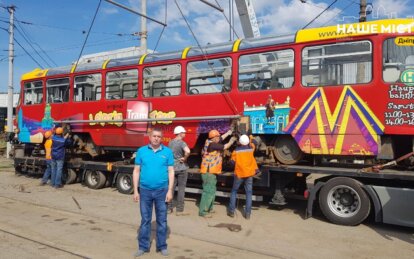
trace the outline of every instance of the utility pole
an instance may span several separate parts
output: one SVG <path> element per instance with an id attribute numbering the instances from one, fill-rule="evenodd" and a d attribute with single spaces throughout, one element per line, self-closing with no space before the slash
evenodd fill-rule
<path id="1" fill-rule="evenodd" d="M 233 26 L 234 22 L 233 11 L 233 0 L 229 0 L 229 19 L 230 23 L 229 27 L 230 39 L 231 43 L 234 39 L 233 34 Z"/>
<path id="2" fill-rule="evenodd" d="M 143 16 L 146 16 L 147 9 L 146 6 L 146 0 L 141 0 L 141 11 L 143 15 L 141 18 L 141 39 L 140 37 L 141 43 L 141 50 L 145 55 L 147 52 L 147 22 L 145 17 Z"/>
<path id="3" fill-rule="evenodd" d="M 7 131 L 10 135 L 13 131 L 13 74 L 14 52 L 14 16 L 15 6 L 11 6 L 7 7 L 8 12 L 10 13 L 9 32 L 9 74 L 8 87 L 8 91 L 7 116 Z M 11 144 L 9 141 L 7 144 L 6 155 L 6 157 L 9 158 L 9 153 L 11 150 Z"/>
<path id="4" fill-rule="evenodd" d="M 367 1 L 365 0 L 360 0 L 360 9 L 359 18 L 359 22 L 366 22 L 366 13 Z"/>
<path id="5" fill-rule="evenodd" d="M 357 82 L 364 82 L 366 68 L 364 63 L 358 62 L 357 65 L 357 73 L 356 78 L 357 76 Z M 366 22 L 367 18 L 366 17 L 366 9 L 367 5 L 366 0 L 360 0 L 360 9 L 359 18 L 359 22 Z"/>

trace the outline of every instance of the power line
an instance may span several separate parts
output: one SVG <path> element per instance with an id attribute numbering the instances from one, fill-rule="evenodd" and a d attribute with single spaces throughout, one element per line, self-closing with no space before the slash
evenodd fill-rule
<path id="1" fill-rule="evenodd" d="M 25 34 L 32 44 L 36 45 L 45 56 L 56 66 L 57 66 L 56 62 L 54 62 L 54 60 L 43 50 L 41 46 L 34 41 L 32 37 L 30 37 L 28 33 L 23 26 L 20 25 L 20 23 L 17 23 L 20 28 L 24 34 Z"/>
<path id="2" fill-rule="evenodd" d="M 25 33 L 21 32 L 19 28 L 15 26 L 16 31 L 21 35 L 26 42 L 34 51 L 46 64 L 48 67 L 52 67 L 51 66 L 40 54 L 33 46 L 33 45 L 24 34 Z"/>
<path id="3" fill-rule="evenodd" d="M 237 38 L 239 39 L 239 37 L 236 31 L 233 26 L 230 22 L 226 15 L 225 16 L 224 10 L 222 13 L 225 18 L 227 22 L 230 26 Z M 221 8 L 221 7 L 217 0 L 215 0 L 216 4 Z"/>
<path id="4" fill-rule="evenodd" d="M 302 3 L 303 3 L 316 7 L 321 9 L 325 9 L 325 8 L 312 3 L 308 2 L 305 0 L 297 0 L 300 1 Z"/>
<path id="5" fill-rule="evenodd" d="M 15 37 L 14 40 L 26 53 L 41 69 L 44 69 L 43 66 L 40 65 L 39 62 L 38 63 L 36 59 L 34 59 L 34 57 L 19 43 L 16 39 Z"/>
<path id="6" fill-rule="evenodd" d="M 44 24 L 39 24 L 31 22 L 19 20 L 20 19 L 15 19 L 16 22 L 25 25 L 41 27 L 44 27 L 58 30 L 71 31 L 76 32 L 80 32 L 83 34 L 87 33 L 86 32 L 85 30 L 69 28 L 67 27 L 56 26 Z M 133 36 L 133 34 L 131 33 L 124 33 L 102 32 L 96 31 L 94 32 L 90 32 L 93 34 L 102 34 L 106 35 L 123 36 Z M 7 17 L 0 17 L 0 21 L 5 23 L 9 23 L 9 21 L 7 19 Z"/>
<path id="7" fill-rule="evenodd" d="M 350 1 L 349 0 L 347 1 L 351 3 L 349 4 L 339 12 L 336 13 L 336 15 L 338 15 L 342 13 L 347 9 L 352 6 L 352 4 L 356 3 L 352 1 Z M 332 18 L 326 22 L 321 26 L 323 26 L 327 24 L 333 20 L 333 19 L 337 17 L 334 17 Z"/>
<path id="8" fill-rule="evenodd" d="M 166 27 L 167 26 L 163 26 L 163 28 L 159 36 L 155 46 L 153 50 L 153 52 L 154 54 L 156 50 L 160 41 L 164 31 Z M 165 14 L 164 23 L 167 24 L 167 0 L 165 0 Z"/>
<path id="9" fill-rule="evenodd" d="M 94 23 L 96 17 L 98 13 L 102 0 L 99 0 L 98 6 L 97 7 L 93 18 L 88 31 L 82 47 L 77 60 L 75 64 L 75 70 L 78 63 L 81 56 L 85 46 L 91 30 Z"/>
<path id="10" fill-rule="evenodd" d="M 305 29 L 306 28 L 318 18 L 326 11 L 334 4 L 339 0 L 334 0 L 331 4 L 320 13 L 307 24 L 301 29 Z"/>

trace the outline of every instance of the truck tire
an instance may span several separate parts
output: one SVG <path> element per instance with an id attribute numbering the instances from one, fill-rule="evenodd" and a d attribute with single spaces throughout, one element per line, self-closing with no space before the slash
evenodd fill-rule
<path id="1" fill-rule="evenodd" d="M 369 198 L 365 191 L 362 188 L 363 184 L 355 179 L 343 177 L 337 177 L 329 180 L 322 188 L 319 195 L 319 204 L 322 211 L 326 218 L 333 223 L 341 225 L 352 226 L 357 225 L 366 219 L 370 212 L 371 203 Z"/>
<path id="2" fill-rule="evenodd" d="M 77 179 L 77 174 L 75 170 L 73 169 L 66 169 L 68 170 L 64 170 L 63 175 L 63 179 L 66 185 L 67 184 L 71 184 L 76 183 Z"/>
<path id="3" fill-rule="evenodd" d="M 114 173 L 110 172 L 107 172 L 107 179 L 104 187 L 112 187 L 113 185 Z"/>
<path id="4" fill-rule="evenodd" d="M 116 182 L 116 186 L 118 191 L 123 194 L 132 194 L 133 192 L 133 182 L 132 175 L 127 173 L 120 173 L 117 177 Z"/>
<path id="5" fill-rule="evenodd" d="M 97 171 L 87 170 L 85 174 L 85 183 L 89 188 L 94 189 L 99 189 L 103 188 L 106 182 L 106 176 L 103 172 L 99 171 Z"/>

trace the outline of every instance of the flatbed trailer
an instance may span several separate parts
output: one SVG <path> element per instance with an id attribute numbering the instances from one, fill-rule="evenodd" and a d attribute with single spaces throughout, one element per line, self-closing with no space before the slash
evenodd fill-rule
<path id="1" fill-rule="evenodd" d="M 315 201 L 319 204 L 321 210 L 328 220 L 336 224 L 347 225 L 356 225 L 361 223 L 372 213 L 375 221 L 404 226 L 414 227 L 414 171 L 385 169 L 378 172 L 366 172 L 360 168 L 353 168 L 332 164 L 324 166 L 265 164 L 261 166 L 262 175 L 254 180 L 254 195 L 253 200 L 262 201 L 269 198 L 269 203 L 276 206 L 282 206 L 286 204 L 286 198 L 307 199 L 306 216 L 312 218 Z M 134 165 L 121 162 L 111 162 L 72 160 L 66 161 L 63 174 L 63 179 L 66 184 L 81 182 L 93 189 L 99 189 L 104 187 L 115 186 L 120 193 L 131 194 L 133 190 L 132 185 L 132 174 Z M 46 165 L 45 159 L 37 157 L 17 157 L 14 159 L 16 172 L 34 174 L 42 174 Z M 233 179 L 233 173 L 228 172 L 218 176 L 218 196 L 229 197 Z M 189 174 L 186 192 L 201 193 L 201 176 L 197 168 L 189 169 Z M 239 198 L 244 198 L 244 194 L 239 194 Z"/>

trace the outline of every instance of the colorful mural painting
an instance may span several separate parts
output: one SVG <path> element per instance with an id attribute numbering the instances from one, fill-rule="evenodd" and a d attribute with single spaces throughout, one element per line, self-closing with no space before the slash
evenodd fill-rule
<path id="1" fill-rule="evenodd" d="M 53 119 L 51 116 L 51 106 L 48 104 L 46 104 L 44 112 L 44 116 L 40 122 L 24 117 L 23 109 L 20 109 L 18 115 L 18 127 L 20 130 L 19 135 L 19 140 L 24 143 L 43 143 L 43 134 L 44 132 L 53 128 Z"/>
<path id="2" fill-rule="evenodd" d="M 300 109 L 284 131 L 290 134 L 294 137 L 302 151 L 313 154 L 352 155 L 378 155 L 379 136 L 383 134 L 384 130 L 384 126 L 367 105 L 350 86 L 345 86 L 338 101 L 335 109 L 332 114 L 325 94 L 323 88 L 318 88 L 308 99 Z"/>
<path id="3" fill-rule="evenodd" d="M 250 117 L 251 128 L 252 130 L 252 134 L 286 134 L 283 130 L 289 123 L 290 105 L 290 99 L 288 96 L 286 100 L 283 104 L 274 103 L 271 108 L 273 112 L 272 116 L 269 118 L 266 110 L 269 109 L 265 105 L 261 105 L 257 106 L 253 105 L 249 107 L 245 101 L 244 106 L 244 115 Z"/>

